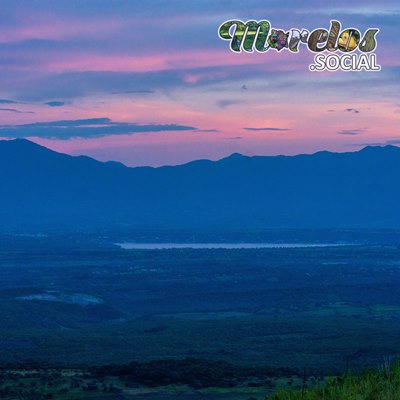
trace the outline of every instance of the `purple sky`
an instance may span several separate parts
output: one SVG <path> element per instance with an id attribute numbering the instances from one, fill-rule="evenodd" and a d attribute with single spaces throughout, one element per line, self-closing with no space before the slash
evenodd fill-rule
<path id="1" fill-rule="evenodd" d="M 217 159 L 235 152 L 251 155 L 293 154 L 321 150 L 352 151 L 368 144 L 400 144 L 399 120 L 400 116 L 400 44 L 400 6 L 398 1 L 362 2 L 336 1 L 210 1 L 150 0 L 146 2 L 114 0 L 6 0 L 1 3 L 0 26 L 0 138 L 26 137 L 53 149 L 73 154 L 86 154 L 101 160 L 119 160 L 131 166 L 177 164 L 200 158 Z M 357 27 L 362 33 L 370 27 L 379 27 L 377 55 L 382 72 L 314 73 L 307 71 L 314 56 L 303 47 L 298 54 L 270 51 L 263 54 L 233 54 L 217 34 L 218 26 L 227 19 L 268 19 L 274 28 L 329 28 L 331 18 L 340 20 L 344 27 Z"/>

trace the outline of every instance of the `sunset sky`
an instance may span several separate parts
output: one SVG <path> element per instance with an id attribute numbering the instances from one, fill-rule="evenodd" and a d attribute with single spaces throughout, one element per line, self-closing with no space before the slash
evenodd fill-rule
<path id="1" fill-rule="evenodd" d="M 250 155 L 266 155 L 308 153 L 320 150 L 353 151 L 369 144 L 400 144 L 399 124 L 400 120 L 400 6 L 398 0 L 364 1 L 282 1 L 150 0 L 146 1 L 98 0 L 6 0 L 1 2 L 0 15 L 0 138 L 25 137 L 53 149 L 71 154 L 85 154 L 100 160 L 117 160 L 131 166 L 146 165 L 175 165 L 199 158 L 218 159 L 235 152 Z M 311 30 L 321 27 L 329 29 L 331 19 L 341 20 L 343 27 L 357 27 L 362 33 L 371 27 L 379 27 L 377 56 L 382 72 L 339 72 L 325 73 L 309 72 L 308 67 L 315 57 L 303 45 L 298 54 L 271 50 L 264 54 L 234 53 L 229 50 L 229 43 L 218 38 L 218 25 L 229 19 L 268 19 L 275 29 L 305 28 Z"/>

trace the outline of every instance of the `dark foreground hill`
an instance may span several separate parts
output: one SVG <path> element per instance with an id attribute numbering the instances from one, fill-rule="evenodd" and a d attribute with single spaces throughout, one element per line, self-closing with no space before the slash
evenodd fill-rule
<path id="1" fill-rule="evenodd" d="M 90 229 L 94 228 L 121 229 L 162 229 L 300 228 L 400 228 L 400 187 L 399 183 L 400 149 L 392 146 L 380 147 L 367 147 L 358 152 L 342 153 L 321 152 L 310 155 L 262 157 L 248 157 L 236 154 L 216 162 L 202 160 L 175 167 L 149 168 L 130 168 L 118 163 L 102 163 L 87 157 L 74 157 L 52 151 L 26 140 L 0 141 L 0 230 L 21 229 Z"/>

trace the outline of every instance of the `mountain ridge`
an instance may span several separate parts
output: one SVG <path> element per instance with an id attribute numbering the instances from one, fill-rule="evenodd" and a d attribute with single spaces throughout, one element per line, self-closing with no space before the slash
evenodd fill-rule
<path id="1" fill-rule="evenodd" d="M 176 166 L 152 167 L 130 167 L 114 162 L 101 162 L 86 156 L 74 156 L 58 153 L 25 139 L 0 141 L 0 231 L 15 229 L 119 229 L 123 227 L 135 229 L 231 229 L 237 227 L 244 229 L 271 228 L 385 228 L 400 227 L 400 191 L 397 174 L 400 166 L 400 148 L 393 146 L 371 146 L 355 152 L 337 153 L 324 151 L 293 156 L 246 156 L 234 154 L 217 161 L 199 160 Z"/>
<path id="2" fill-rule="evenodd" d="M 398 146 L 388 144 L 386 145 L 367 145 L 359 150 L 344 152 L 337 152 L 325 150 L 320 150 L 313 153 L 301 153 L 293 155 L 286 155 L 282 154 L 272 155 L 247 155 L 236 152 L 230 154 L 217 160 L 203 159 L 196 159 L 182 164 L 172 165 L 164 165 L 156 167 L 150 166 L 134 166 L 136 167 L 129 166 L 119 161 L 112 160 L 102 161 L 96 160 L 96 159 L 86 155 L 71 155 L 50 149 L 33 141 L 23 138 L 15 138 L 17 139 L 0 140 L 0 146 L 6 143 L 11 145 L 15 144 L 24 146 L 26 148 L 39 148 L 51 152 L 76 158 L 81 157 L 88 158 L 103 164 L 107 164 L 107 163 L 123 165 L 127 168 L 153 168 L 155 169 L 167 167 L 179 167 L 198 162 L 208 161 L 212 163 L 217 163 L 224 160 L 241 159 L 264 158 L 286 157 L 290 158 L 297 157 L 303 157 L 333 154 L 349 154 L 362 153 L 374 151 L 398 151 L 400 154 L 400 147 Z"/>

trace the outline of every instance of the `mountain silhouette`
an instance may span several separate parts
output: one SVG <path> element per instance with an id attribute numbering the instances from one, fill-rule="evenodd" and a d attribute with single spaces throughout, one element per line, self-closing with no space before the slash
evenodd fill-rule
<path id="1" fill-rule="evenodd" d="M 239 228 L 244 229 L 267 228 L 395 228 L 400 226 L 400 188 L 398 174 L 400 167 L 400 148 L 393 146 L 367 147 L 358 152 L 334 153 L 324 151 L 309 155 L 287 156 L 259 156 L 251 157 L 235 154 L 218 161 L 199 160 L 178 166 L 154 168 L 148 167 L 130 168 L 115 162 L 100 162 L 85 156 L 75 157 L 58 153 L 24 139 L 0 141 L 0 230 L 57 229 L 61 230 L 102 228 L 107 229 L 129 228 L 146 229 L 222 229 Z"/>

